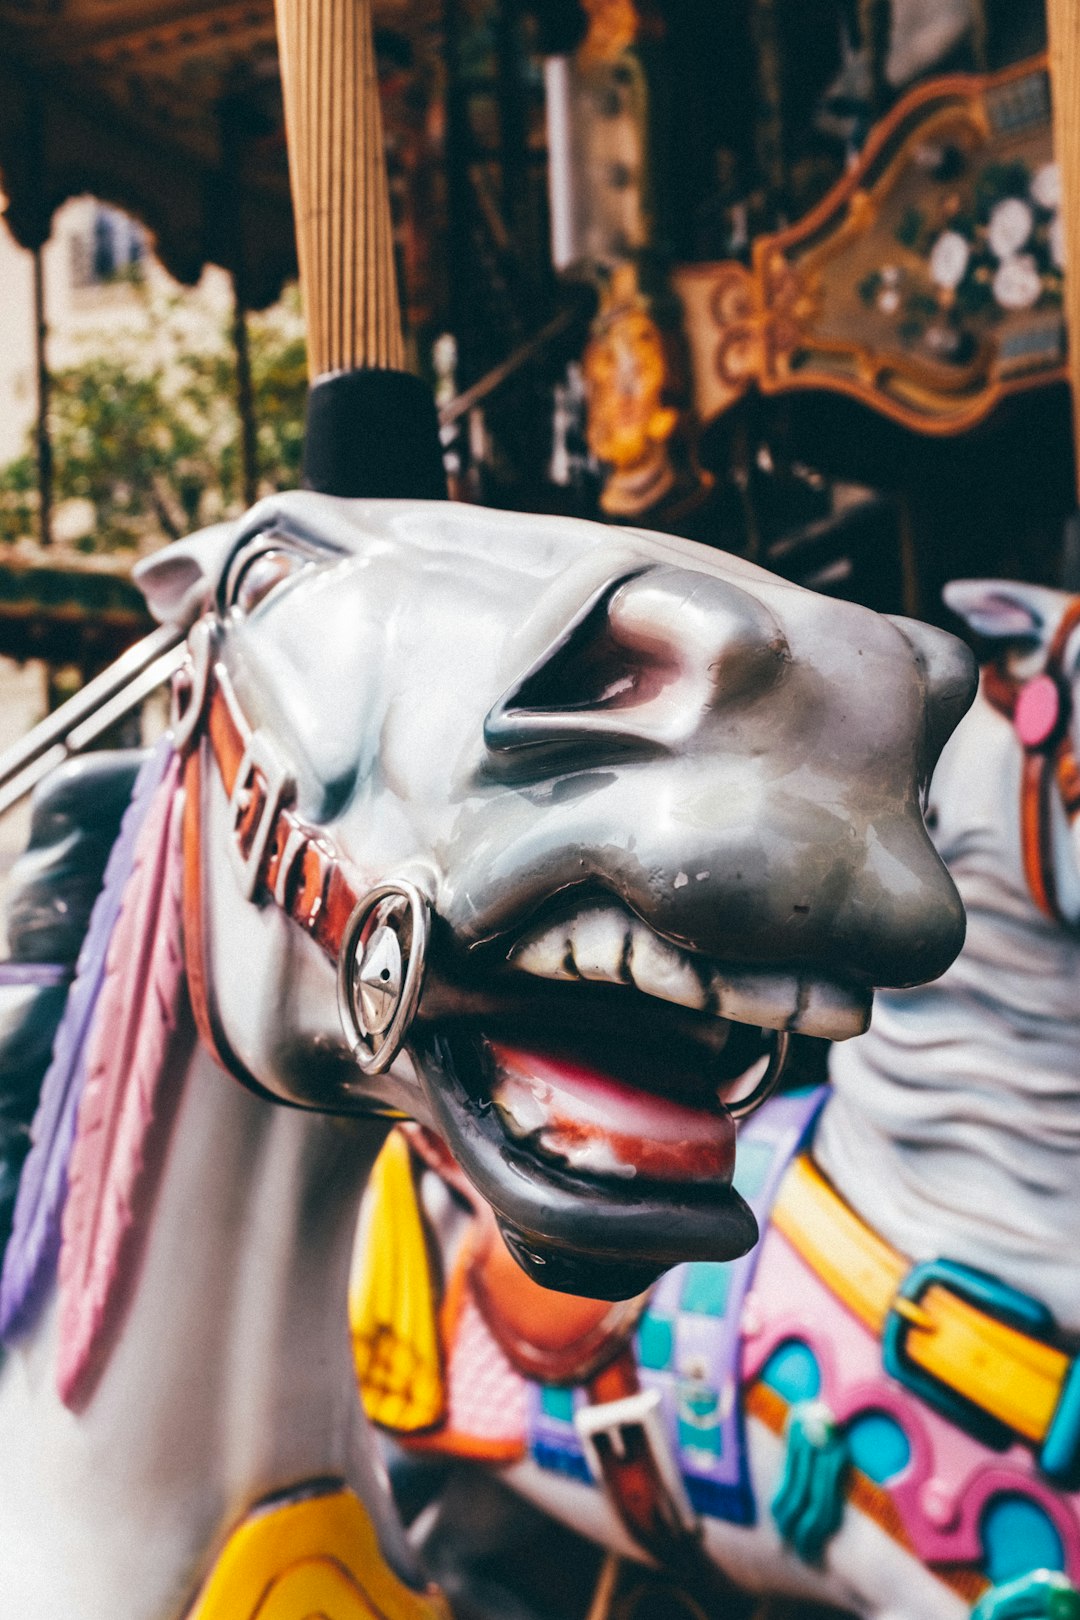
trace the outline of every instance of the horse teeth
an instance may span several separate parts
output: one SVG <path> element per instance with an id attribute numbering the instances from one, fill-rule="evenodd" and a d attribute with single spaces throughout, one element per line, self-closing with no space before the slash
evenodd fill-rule
<path id="1" fill-rule="evenodd" d="M 540 978 L 631 984 L 643 994 L 695 1010 L 708 1010 L 729 1021 L 842 1040 L 865 1031 L 869 1018 L 870 995 L 844 989 L 823 980 L 801 978 L 793 974 L 722 970 L 683 951 L 654 933 L 642 920 L 613 905 L 588 907 L 564 922 L 549 927 L 516 945 L 508 958 L 515 967 Z"/>
<path id="2" fill-rule="evenodd" d="M 626 976 L 623 964 L 626 952 L 630 920 L 625 913 L 614 907 L 582 911 L 574 918 L 569 934 L 570 949 L 577 974 L 586 979 L 603 982 L 626 983 Z"/>
<path id="3" fill-rule="evenodd" d="M 660 999 L 698 1010 L 704 1009 L 708 1001 L 707 991 L 701 977 L 685 955 L 675 947 L 661 940 L 642 923 L 635 921 L 630 931 L 632 941 L 626 958 L 631 980 L 639 990 Z"/>
<path id="4" fill-rule="evenodd" d="M 573 959 L 568 926 L 557 926 L 549 929 L 515 947 L 508 958 L 514 966 L 536 977 L 560 980 L 575 979 L 579 976 L 573 967 L 568 965 Z"/>
<path id="5" fill-rule="evenodd" d="M 793 1027 L 806 1034 L 823 1036 L 835 1040 L 844 1040 L 864 1033 L 869 1026 L 872 1000 L 869 992 L 862 994 L 845 990 L 827 981 L 817 980 L 803 984 L 799 1020 Z"/>
<path id="6" fill-rule="evenodd" d="M 780 975 L 738 974 L 731 975 L 715 972 L 711 979 L 712 1003 L 719 1016 L 741 1023 L 779 1029 L 795 1028 L 799 1007 L 799 986 L 794 976 Z"/>

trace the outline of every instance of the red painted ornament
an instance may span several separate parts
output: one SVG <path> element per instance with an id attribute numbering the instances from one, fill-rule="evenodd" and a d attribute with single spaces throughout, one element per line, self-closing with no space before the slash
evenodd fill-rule
<path id="1" fill-rule="evenodd" d="M 1041 673 L 1025 684 L 1018 694 L 1014 714 L 1014 726 L 1024 748 L 1033 749 L 1043 746 L 1052 735 L 1059 721 L 1061 702 L 1058 688 L 1052 677 Z"/>

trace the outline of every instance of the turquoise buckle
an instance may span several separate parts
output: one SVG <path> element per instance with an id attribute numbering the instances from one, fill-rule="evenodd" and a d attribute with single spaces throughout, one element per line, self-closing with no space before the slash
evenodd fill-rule
<path id="1" fill-rule="evenodd" d="M 971 1611 L 971 1620 L 1080 1620 L 1080 1594 L 1064 1574 L 1055 1571 L 1037 1570 L 987 1591 Z"/>
<path id="2" fill-rule="evenodd" d="M 932 1286 L 940 1286 L 967 1303 L 1018 1330 L 1042 1339 L 1053 1332 L 1054 1318 L 1044 1305 L 986 1273 L 952 1260 L 938 1259 L 914 1265 L 898 1290 L 896 1298 L 918 1304 Z M 893 1305 L 882 1329 L 882 1362 L 887 1373 L 954 1424 L 994 1450 L 1005 1450 L 1017 1437 L 1008 1426 L 984 1410 L 976 1401 L 912 1362 L 907 1352 L 907 1337 L 912 1324 Z M 1056 1450 L 1062 1451 L 1071 1442 L 1070 1462 L 1075 1451 L 1080 1410 L 1080 1374 L 1075 1381 L 1070 1377 L 1058 1408 L 1062 1412 L 1067 1392 L 1075 1384 Z M 1058 1419 L 1056 1414 L 1044 1450 L 1050 1445 Z"/>
<path id="3" fill-rule="evenodd" d="M 1038 1459 L 1041 1470 L 1056 1483 L 1075 1485 L 1077 1474 L 1080 1469 L 1080 1361 L 1073 1359 L 1065 1378 L 1055 1411 Z"/>

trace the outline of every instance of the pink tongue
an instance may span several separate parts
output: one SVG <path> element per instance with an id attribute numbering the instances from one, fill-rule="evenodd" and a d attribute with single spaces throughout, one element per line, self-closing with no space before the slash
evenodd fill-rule
<path id="1" fill-rule="evenodd" d="M 514 1134 L 534 1137 L 545 1153 L 563 1160 L 573 1167 L 594 1174 L 676 1181 L 730 1181 L 734 1169 L 735 1141 L 734 1123 L 726 1113 L 697 1110 L 632 1088 L 596 1071 L 499 1045 L 493 1047 L 499 1075 L 492 1096 Z"/>

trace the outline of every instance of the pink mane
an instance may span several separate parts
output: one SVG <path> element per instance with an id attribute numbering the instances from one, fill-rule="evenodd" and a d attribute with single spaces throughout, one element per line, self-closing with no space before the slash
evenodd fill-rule
<path id="1" fill-rule="evenodd" d="M 174 757 L 151 804 L 136 847 L 133 867 L 107 953 L 105 977 L 88 1043 L 87 1076 L 69 1168 L 69 1190 L 63 1220 L 59 1267 L 60 1307 L 59 1393 L 69 1407 L 84 1405 L 102 1371 L 132 1291 L 193 1033 L 186 999 L 181 938 L 183 793 L 179 789 L 179 761 Z"/>

